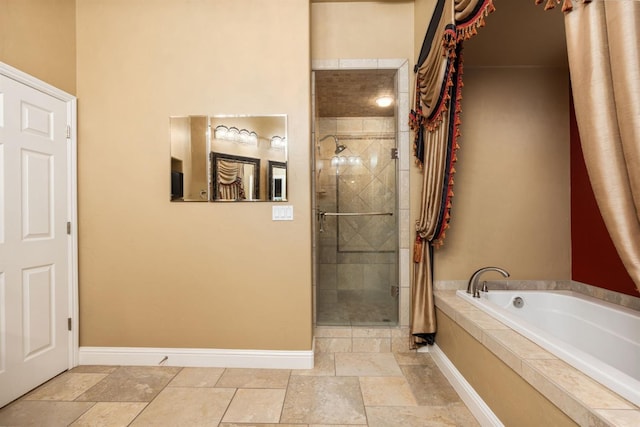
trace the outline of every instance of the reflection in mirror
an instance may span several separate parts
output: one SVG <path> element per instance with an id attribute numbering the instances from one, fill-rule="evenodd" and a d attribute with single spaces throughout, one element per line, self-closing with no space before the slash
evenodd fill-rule
<path id="1" fill-rule="evenodd" d="M 286 182 L 287 168 L 286 163 L 273 161 L 269 161 L 269 173 L 268 171 L 269 179 L 269 200 L 274 201 L 279 201 L 286 200 L 287 197 L 286 192 Z"/>
<path id="2" fill-rule="evenodd" d="M 212 189 L 211 193 L 212 197 L 212 201 L 244 201 L 259 200 L 260 190 L 260 159 L 211 152 L 212 176 Z"/>
<path id="3" fill-rule="evenodd" d="M 208 116 L 187 116 L 185 117 L 170 117 L 171 159 L 171 201 L 208 201 L 208 181 L 207 144 Z"/>
<path id="4" fill-rule="evenodd" d="M 265 116 L 190 116 L 170 118 L 171 156 L 171 201 L 217 201 L 221 200 L 250 201 L 287 201 L 287 153 L 286 114 Z M 219 156 L 225 155 L 229 158 L 239 158 L 250 159 L 254 169 L 245 166 L 243 183 L 246 197 L 233 197 L 228 193 L 224 198 L 214 191 L 216 176 L 213 171 L 216 164 L 212 161 L 213 153 Z M 251 175 L 255 185 L 249 190 L 246 186 Z M 270 166 L 260 168 L 260 164 Z"/>
<path id="5" fill-rule="evenodd" d="M 284 165 L 284 173 L 286 174 L 287 151 L 286 128 L 286 115 L 274 115 L 272 116 L 212 116 L 210 120 L 211 138 L 210 148 L 211 152 L 219 153 L 258 160 L 263 165 L 268 165 L 272 162 L 277 162 Z M 269 175 L 271 171 L 270 167 L 263 167 L 256 173 L 255 180 L 263 184 L 253 189 L 258 192 L 256 197 L 238 198 L 234 200 L 259 200 L 263 201 L 274 200 L 270 197 L 271 183 Z M 217 194 L 209 199 L 214 201 L 223 200 Z M 282 191 L 283 196 L 278 201 L 286 200 L 286 187 Z M 284 177 L 281 184 L 287 184 Z"/>

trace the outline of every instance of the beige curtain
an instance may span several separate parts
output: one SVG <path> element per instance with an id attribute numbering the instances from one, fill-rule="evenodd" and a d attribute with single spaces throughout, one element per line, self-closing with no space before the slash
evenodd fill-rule
<path id="1" fill-rule="evenodd" d="M 416 225 L 416 241 L 414 249 L 414 268 L 412 286 L 411 332 L 414 346 L 434 343 L 436 324 L 433 296 L 433 248 L 442 245 L 449 222 L 456 157 L 462 82 L 462 41 L 475 35 L 479 27 L 484 26 L 484 17 L 495 10 L 491 0 L 438 0 L 422 49 L 416 71 L 416 84 L 415 107 L 411 115 L 411 126 L 416 135 L 415 150 L 417 161 L 423 169 L 423 182 L 420 218 Z"/>
<path id="2" fill-rule="evenodd" d="M 244 164 L 240 162 L 236 162 L 231 160 L 225 160 L 219 159 L 217 165 L 218 197 L 222 200 L 233 200 L 246 199 L 245 194 L 243 181 L 244 177 Z"/>
<path id="3" fill-rule="evenodd" d="M 602 216 L 616 248 L 627 270 L 640 292 L 640 2 L 636 0 L 595 0 L 588 2 L 574 2 L 571 11 L 565 15 L 565 23 L 571 78 L 576 114 L 585 161 L 592 186 Z"/>

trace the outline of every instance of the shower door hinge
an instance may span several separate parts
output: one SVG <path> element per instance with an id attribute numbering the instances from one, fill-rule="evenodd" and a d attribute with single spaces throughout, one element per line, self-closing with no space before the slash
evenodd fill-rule
<path id="1" fill-rule="evenodd" d="M 71 138 L 71 126 L 67 125 L 66 130 L 66 137 L 67 139 Z"/>
<path id="2" fill-rule="evenodd" d="M 68 318 L 68 322 L 67 323 L 68 327 L 68 331 L 71 331 L 72 329 L 72 318 Z"/>
<path id="3" fill-rule="evenodd" d="M 398 153 L 398 149 L 396 148 L 391 148 L 391 159 L 398 159 L 399 157 Z"/>
<path id="4" fill-rule="evenodd" d="M 399 287 L 397 286 L 391 286 L 391 296 L 394 297 L 398 297 L 399 295 Z"/>
<path id="5" fill-rule="evenodd" d="M 67 234 L 70 235 L 71 235 L 71 222 L 67 222 L 66 226 Z"/>

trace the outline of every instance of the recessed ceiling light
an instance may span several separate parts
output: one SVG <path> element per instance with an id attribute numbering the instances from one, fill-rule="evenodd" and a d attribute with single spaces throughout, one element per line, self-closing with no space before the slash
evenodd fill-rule
<path id="1" fill-rule="evenodd" d="M 393 98 L 389 96 L 383 96 L 378 98 L 377 98 L 375 102 L 380 107 L 387 107 L 391 105 L 393 101 Z"/>

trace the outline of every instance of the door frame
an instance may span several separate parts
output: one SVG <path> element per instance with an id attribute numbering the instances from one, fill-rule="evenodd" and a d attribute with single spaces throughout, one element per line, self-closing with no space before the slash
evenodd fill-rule
<path id="1" fill-rule="evenodd" d="M 78 237 L 77 194 L 77 98 L 74 96 L 7 64 L 0 62 L 0 75 L 4 76 L 62 101 L 66 103 L 67 113 L 67 125 L 70 130 L 67 139 L 68 168 L 67 173 L 68 191 L 69 199 L 67 205 L 67 221 L 71 223 L 67 246 L 68 264 L 68 310 L 67 317 L 71 319 L 71 331 L 68 338 L 69 355 L 68 360 L 68 368 L 70 369 L 78 365 L 79 359 L 79 313 L 78 290 Z"/>
<path id="2" fill-rule="evenodd" d="M 316 203 L 316 168 L 315 149 L 316 133 L 315 72 L 325 70 L 364 70 L 393 69 L 397 70 L 396 81 L 396 121 L 396 146 L 398 150 L 398 160 L 396 176 L 398 219 L 397 223 L 399 244 L 398 249 L 398 325 L 393 327 L 408 331 L 410 320 L 410 310 L 411 252 L 412 242 L 410 214 L 410 177 L 412 153 L 409 122 L 411 77 L 409 71 L 409 60 L 402 58 L 369 58 L 367 59 L 315 59 L 311 61 L 311 91 L 312 105 L 311 152 L 312 196 L 311 200 L 312 208 L 313 269 L 312 278 L 313 312 L 313 325 L 316 326 L 317 316 L 316 310 L 317 296 L 317 223 L 318 213 Z"/>

